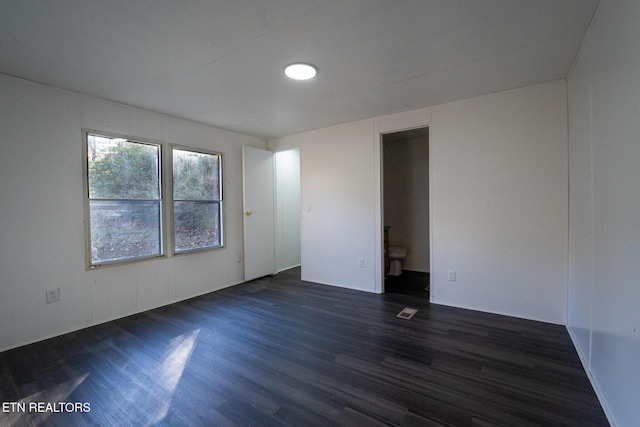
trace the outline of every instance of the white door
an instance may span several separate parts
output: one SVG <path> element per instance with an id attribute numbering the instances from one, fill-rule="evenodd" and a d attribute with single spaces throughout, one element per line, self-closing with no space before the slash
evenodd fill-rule
<path id="1" fill-rule="evenodd" d="M 243 190 L 244 244 L 244 277 L 246 281 L 275 273 L 275 258 L 274 177 L 273 156 L 272 152 L 251 147 L 243 147 Z"/>

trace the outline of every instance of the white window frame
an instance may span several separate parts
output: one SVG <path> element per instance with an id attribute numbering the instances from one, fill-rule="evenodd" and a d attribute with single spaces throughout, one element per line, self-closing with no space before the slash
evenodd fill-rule
<path id="1" fill-rule="evenodd" d="M 170 214 L 170 230 L 172 253 L 174 255 L 183 255 L 196 252 L 220 250 L 225 248 L 225 225 L 226 221 L 224 197 L 224 153 L 190 146 L 170 144 L 170 152 L 167 158 L 167 175 L 169 179 L 168 191 L 170 192 L 168 207 Z M 219 221 L 220 245 L 194 248 L 186 250 L 176 250 L 176 244 L 175 221 L 175 200 L 173 191 L 174 189 L 174 171 L 173 156 L 174 150 L 178 150 L 208 155 L 218 156 L 219 159 L 218 166 L 219 191 L 220 199 L 208 201 L 219 205 Z"/>
<path id="2" fill-rule="evenodd" d="M 83 177 L 85 228 L 85 258 L 87 270 L 108 266 L 125 264 L 166 257 L 166 238 L 164 184 L 164 163 L 163 158 L 164 154 L 163 143 L 158 141 L 90 129 L 82 129 Z M 89 135 L 93 135 L 101 137 L 123 139 L 129 142 L 157 147 L 158 151 L 159 195 L 159 199 L 148 199 L 159 202 L 159 249 L 160 253 L 142 256 L 100 261 L 94 262 L 92 254 L 91 217 L 91 210 L 90 206 L 91 200 L 123 200 L 136 201 L 133 199 L 98 199 L 90 197 L 89 184 Z"/>

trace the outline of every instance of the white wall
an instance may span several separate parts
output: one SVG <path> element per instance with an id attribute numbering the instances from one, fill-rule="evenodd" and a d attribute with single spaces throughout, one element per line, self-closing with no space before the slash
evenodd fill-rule
<path id="1" fill-rule="evenodd" d="M 6 349 L 176 301 L 238 283 L 243 280 L 243 265 L 236 260 L 242 255 L 241 146 L 248 145 L 265 148 L 266 142 L 258 139 L 6 76 L 0 74 L 0 183 L 0 343 L 0 350 Z M 84 214 L 82 178 L 82 127 L 224 152 L 225 249 L 86 271 L 84 257 Z M 45 290 L 57 287 L 61 288 L 61 301 L 45 305 Z"/>
<path id="2" fill-rule="evenodd" d="M 269 148 L 276 152 L 300 148 L 301 201 L 302 211 L 301 225 L 302 279 L 311 281 L 370 292 L 382 292 L 382 238 L 381 159 L 382 149 L 380 133 L 429 126 L 429 109 L 418 110 L 359 121 L 275 139 L 269 141 Z M 360 258 L 364 259 L 364 267 L 359 267 Z"/>
<path id="3" fill-rule="evenodd" d="M 433 240 L 432 271 L 432 302 L 562 324 L 566 318 L 566 302 L 568 167 L 567 143 L 566 86 L 565 82 L 553 82 L 432 107 L 432 125 L 430 131 L 432 236 Z M 456 270 L 456 282 L 448 281 L 448 270 Z"/>
<path id="4" fill-rule="evenodd" d="M 340 125 L 269 141 L 274 150 L 301 147 L 302 208 L 302 270 L 305 280 L 377 292 L 381 290 L 379 279 L 381 268 L 380 133 L 430 125 L 431 262 L 432 302 L 563 324 L 566 320 L 568 199 L 566 82 L 554 82 L 476 98 L 420 110 Z M 457 282 L 447 282 L 447 272 L 450 268 L 457 270 Z M 358 257 L 365 258 L 365 268 L 357 268 Z"/>
<path id="5" fill-rule="evenodd" d="M 389 234 L 390 246 L 397 246 L 407 249 L 407 256 L 402 262 L 402 269 L 429 273 L 429 246 L 429 155 L 428 136 L 416 137 L 409 133 L 401 132 L 402 137 L 395 135 L 391 138 L 385 135 L 383 147 L 384 156 L 383 160 L 384 174 L 383 178 L 384 186 L 384 225 L 390 227 Z"/>
<path id="6" fill-rule="evenodd" d="M 374 181 L 373 125 L 370 119 L 269 141 L 275 151 L 300 146 L 302 215 L 301 222 L 302 260 L 302 275 L 305 280 L 375 292 L 374 262 L 374 233 L 375 228 Z M 364 267 L 360 268 L 357 261 L 364 258 Z"/>
<path id="7" fill-rule="evenodd" d="M 640 64 L 638 54 L 640 50 L 640 3 L 603 0 L 569 80 L 570 194 L 569 307 L 568 327 L 610 419 L 618 426 L 636 426 L 640 417 L 640 371 L 637 366 L 640 355 L 640 244 L 640 115 L 639 111 L 640 89 Z"/>
<path id="8" fill-rule="evenodd" d="M 276 218 L 275 236 L 276 250 L 276 270 L 281 271 L 301 264 L 301 245 L 300 228 L 301 206 L 300 177 L 300 149 L 292 149 L 274 153 L 275 168 Z"/>
<path id="9" fill-rule="evenodd" d="M 302 279 L 310 281 L 372 292 L 382 292 L 382 242 L 381 156 L 382 150 L 380 133 L 429 126 L 430 109 L 420 109 L 409 112 L 368 119 L 281 138 L 268 141 L 270 149 L 278 151 L 300 148 L 301 166 L 301 198 L 302 214 L 301 223 Z M 364 267 L 359 267 L 360 257 L 364 262 Z"/>

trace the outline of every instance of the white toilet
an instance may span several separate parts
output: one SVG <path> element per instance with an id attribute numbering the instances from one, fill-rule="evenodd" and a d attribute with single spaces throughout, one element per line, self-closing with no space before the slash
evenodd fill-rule
<path id="1" fill-rule="evenodd" d="M 390 266 L 388 275 L 393 276 L 398 276 L 402 274 L 402 266 L 401 262 L 407 255 L 407 250 L 403 248 L 397 247 L 389 247 L 389 254 Z"/>

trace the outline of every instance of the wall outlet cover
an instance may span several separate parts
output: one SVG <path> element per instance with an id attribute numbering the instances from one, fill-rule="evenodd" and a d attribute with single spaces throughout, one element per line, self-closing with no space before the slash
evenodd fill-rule
<path id="1" fill-rule="evenodd" d="M 60 289 L 59 287 L 54 289 L 50 289 L 46 291 L 46 302 L 47 304 L 61 300 L 60 299 Z"/>

